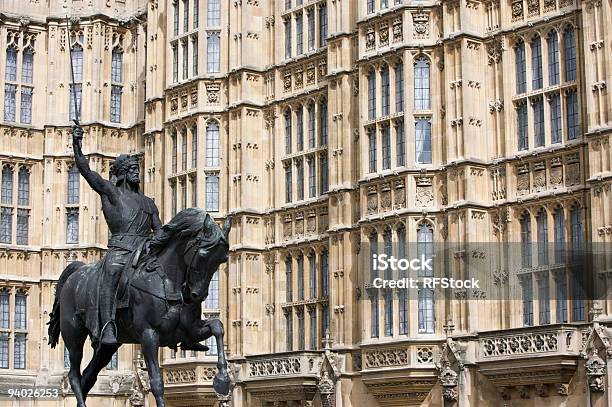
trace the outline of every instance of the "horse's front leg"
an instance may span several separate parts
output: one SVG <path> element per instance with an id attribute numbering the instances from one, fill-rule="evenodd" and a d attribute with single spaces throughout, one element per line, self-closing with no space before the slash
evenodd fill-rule
<path id="1" fill-rule="evenodd" d="M 141 341 L 142 351 L 148 370 L 150 381 L 151 390 L 156 400 L 157 407 L 165 407 L 165 402 L 163 398 L 163 382 L 160 371 L 158 360 L 159 338 L 159 334 L 152 329 L 148 329 L 143 332 Z"/>
<path id="2" fill-rule="evenodd" d="M 213 382 L 213 386 L 216 392 L 223 395 L 229 394 L 231 382 L 227 367 L 227 363 L 224 350 L 224 328 L 222 323 L 219 319 L 216 318 L 203 321 L 201 320 L 192 324 L 192 330 L 191 335 L 195 340 L 196 343 L 207 339 L 212 336 L 214 336 L 216 341 L 218 360 L 217 364 L 218 370 Z"/>
<path id="3" fill-rule="evenodd" d="M 216 340 L 218 355 L 218 359 L 217 363 L 218 371 L 213 381 L 213 387 L 217 393 L 224 395 L 228 395 L 231 387 L 231 380 L 227 368 L 227 363 L 224 350 L 224 327 L 221 321 L 217 318 L 208 321 L 209 328 Z"/>

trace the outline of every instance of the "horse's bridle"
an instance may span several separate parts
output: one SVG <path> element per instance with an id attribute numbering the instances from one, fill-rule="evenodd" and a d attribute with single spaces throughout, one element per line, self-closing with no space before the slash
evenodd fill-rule
<path id="1" fill-rule="evenodd" d="M 201 244 L 204 239 L 203 234 L 205 229 L 202 229 L 195 238 L 191 240 L 186 244 L 187 248 L 184 252 L 183 256 L 185 260 L 190 259 L 184 262 L 188 265 L 184 281 L 181 287 L 181 297 L 183 292 L 183 291 L 188 284 L 189 283 L 192 271 L 194 268 L 193 266 L 195 261 L 198 256 L 198 251 L 202 249 L 207 249 L 215 246 L 219 244 L 219 240 L 224 240 L 223 237 L 215 239 L 214 243 L 210 243 L 209 245 L 203 246 Z"/>

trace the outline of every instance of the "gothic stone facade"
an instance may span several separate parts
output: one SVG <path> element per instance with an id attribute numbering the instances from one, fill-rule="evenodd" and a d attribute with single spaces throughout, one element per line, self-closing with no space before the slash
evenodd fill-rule
<path id="1" fill-rule="evenodd" d="M 58 275 L 71 260 L 94 261 L 102 256 L 108 236 L 97 196 L 73 170 L 70 134 L 75 98 L 85 130 L 84 148 L 94 169 L 107 176 L 114 157 L 122 151 L 142 155 L 144 192 L 155 198 L 165 222 L 182 207 L 203 206 L 219 221 L 232 214 L 231 258 L 214 283 L 203 313 L 222 317 L 235 384 L 230 401 L 218 399 L 211 386 L 215 368 L 214 346 L 205 356 L 164 350 L 161 354 L 168 405 L 299 406 L 606 406 L 612 404 L 612 295 L 612 252 L 608 249 L 596 260 L 592 284 L 600 301 L 568 300 L 577 272 L 564 258 L 538 252 L 518 260 L 507 253 L 484 259 L 494 282 L 487 291 L 465 290 L 443 298 L 421 289 L 417 299 L 373 292 L 358 260 L 366 242 L 400 246 L 409 242 L 555 242 L 568 245 L 609 244 L 612 238 L 611 99 L 606 86 L 612 70 L 608 24 L 612 22 L 611 3 L 597 0 L 80 0 L 71 1 L 3 0 L 0 12 L 0 95 L 0 165 L 3 175 L 0 211 L 0 387 L 41 386 L 59 389 L 60 399 L 17 402 L 16 406 L 72 406 L 62 346 L 49 350 L 45 328 Z M 104 372 L 88 402 L 90 406 L 152 406 L 147 377 L 137 347 L 124 346 Z M 473 255 L 458 250 L 449 262 L 436 259 L 435 271 L 451 274 L 475 262 Z M 495 292 L 507 294 L 508 302 L 486 297 Z M 75 86 L 70 75 L 70 48 L 75 72 Z"/>

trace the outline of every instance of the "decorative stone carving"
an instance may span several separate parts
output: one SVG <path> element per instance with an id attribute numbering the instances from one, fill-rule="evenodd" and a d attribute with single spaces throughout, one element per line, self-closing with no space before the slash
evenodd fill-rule
<path id="1" fill-rule="evenodd" d="M 551 159 L 550 168 L 550 172 L 549 179 L 551 188 L 555 189 L 562 186 L 563 180 L 563 168 L 560 156 Z"/>
<path id="2" fill-rule="evenodd" d="M 585 369 L 588 380 L 589 387 L 592 392 L 604 392 L 604 387 L 605 381 L 604 377 L 606 373 L 606 366 L 605 362 L 598 354 L 598 349 L 594 348 L 591 356 L 590 356 L 585 364 Z"/>
<path id="3" fill-rule="evenodd" d="M 211 83 L 206 85 L 206 88 L 208 103 L 215 104 L 219 103 L 219 97 L 220 85 L 215 83 Z"/>
<path id="4" fill-rule="evenodd" d="M 378 30 L 379 34 L 379 44 L 380 46 L 384 46 L 388 45 L 389 41 L 389 27 L 387 23 L 384 23 L 380 25 Z"/>
<path id="5" fill-rule="evenodd" d="M 481 343 L 483 351 L 483 358 L 524 354 L 533 354 L 553 352 L 558 351 L 558 341 L 556 332 L 545 332 L 543 333 L 536 333 L 520 334 L 481 339 Z"/>
<path id="6" fill-rule="evenodd" d="M 373 27 L 368 28 L 368 29 L 366 33 L 366 40 L 365 44 L 366 50 L 370 50 L 374 48 L 375 46 L 375 32 L 373 28 Z"/>
<path id="7" fill-rule="evenodd" d="M 392 207 L 391 202 L 391 191 L 390 184 L 386 183 L 381 186 L 380 202 L 382 211 L 386 211 L 391 210 Z"/>
<path id="8" fill-rule="evenodd" d="M 424 12 L 416 12 L 412 14 L 413 22 L 413 38 L 420 38 L 424 39 L 429 37 L 429 14 Z"/>
<path id="9" fill-rule="evenodd" d="M 299 69 L 297 69 L 294 74 L 294 84 L 296 89 L 301 89 L 303 86 L 303 72 L 301 68 Z"/>
<path id="10" fill-rule="evenodd" d="M 503 49 L 503 45 L 502 41 L 498 39 L 494 39 L 494 40 L 486 44 L 486 48 L 488 57 L 488 64 L 490 65 L 499 63 L 501 61 Z"/>
<path id="11" fill-rule="evenodd" d="M 315 68 L 314 64 L 310 64 L 307 66 L 306 73 L 306 85 L 313 85 L 315 82 Z"/>
<path id="12" fill-rule="evenodd" d="M 434 201 L 432 178 L 431 176 L 420 176 L 416 178 L 416 191 L 415 202 L 416 206 L 421 207 L 428 207 L 433 205 Z"/>
<path id="13" fill-rule="evenodd" d="M 408 351 L 404 348 L 389 348 L 391 349 L 371 350 L 364 351 L 363 355 L 364 367 L 367 369 L 407 365 L 408 361 Z"/>
<path id="14" fill-rule="evenodd" d="M 540 7 L 539 0 L 527 0 L 527 4 L 528 16 L 531 17 L 538 15 L 540 11 Z"/>
<path id="15" fill-rule="evenodd" d="M 402 19 L 403 18 L 399 17 L 393 20 L 392 33 L 393 31 L 393 39 L 392 37 L 393 42 L 399 42 L 403 40 L 403 24 Z"/>
<path id="16" fill-rule="evenodd" d="M 512 0 L 512 19 L 513 21 L 518 20 L 523 18 L 523 12 L 524 14 L 523 7 L 523 0 Z"/>
<path id="17" fill-rule="evenodd" d="M 400 209 L 405 207 L 406 203 L 406 198 L 405 185 L 403 180 L 398 180 L 394 182 L 395 191 L 394 192 L 394 208 L 396 209 Z"/>
<path id="18" fill-rule="evenodd" d="M 530 181 L 529 170 L 527 165 L 522 165 L 517 168 L 517 182 L 516 186 L 517 192 L 516 190 L 517 195 L 524 195 L 530 193 Z"/>
<path id="19" fill-rule="evenodd" d="M 580 162 L 575 162 L 570 164 L 566 165 L 566 171 L 565 186 L 572 186 L 580 184 Z"/>
<path id="20" fill-rule="evenodd" d="M 377 190 L 376 186 L 370 186 L 369 188 L 368 186 L 367 205 L 367 214 L 369 214 L 376 213 L 378 209 L 378 197 Z"/>
<path id="21" fill-rule="evenodd" d="M 534 164 L 533 181 L 533 187 L 535 192 L 540 192 L 546 190 L 546 171 L 544 162 L 539 162 Z"/>
<path id="22" fill-rule="evenodd" d="M 422 364 L 429 364 L 433 363 L 434 359 L 433 348 L 431 347 L 420 347 L 418 348 L 417 349 L 417 363 Z"/>
<path id="23" fill-rule="evenodd" d="M 544 8 L 544 12 L 549 12 L 555 10 L 556 6 L 556 0 L 544 0 L 543 4 Z"/>
<path id="24" fill-rule="evenodd" d="M 196 371 L 195 367 L 193 368 L 164 369 L 165 383 L 170 384 L 192 383 L 196 383 Z"/>
<path id="25" fill-rule="evenodd" d="M 284 74 L 283 79 L 283 88 L 284 92 L 288 92 L 291 91 L 292 87 L 292 80 L 291 73 L 288 71 L 287 70 Z"/>
<path id="26" fill-rule="evenodd" d="M 249 377 L 256 377 L 277 376 L 301 374 L 301 364 L 299 358 L 273 358 L 271 359 L 267 359 L 256 361 L 252 361 L 248 362 L 248 373 Z"/>

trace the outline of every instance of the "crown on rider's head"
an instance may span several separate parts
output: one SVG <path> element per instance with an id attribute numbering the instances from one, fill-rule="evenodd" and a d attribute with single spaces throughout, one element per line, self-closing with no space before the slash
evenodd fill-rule
<path id="1" fill-rule="evenodd" d="M 138 164 L 138 157 L 133 155 L 125 154 L 121 154 L 115 159 L 114 168 L 114 174 L 118 177 L 126 174 L 130 166 L 134 164 Z"/>

